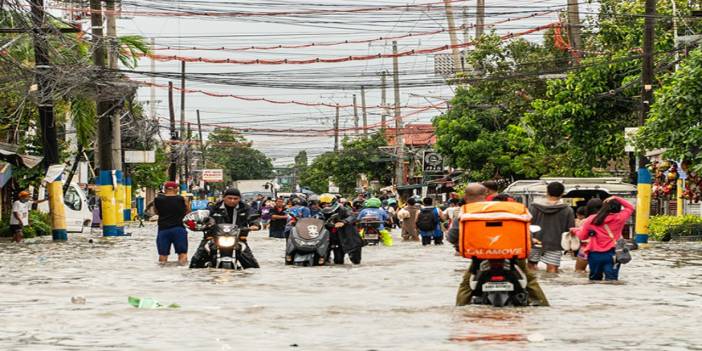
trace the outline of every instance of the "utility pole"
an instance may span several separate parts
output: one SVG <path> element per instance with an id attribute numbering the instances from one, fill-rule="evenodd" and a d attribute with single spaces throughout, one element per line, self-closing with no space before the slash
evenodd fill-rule
<path id="1" fill-rule="evenodd" d="M 382 70 L 381 75 L 381 129 L 384 130 L 387 128 L 387 117 L 388 113 L 387 102 L 387 72 Z"/>
<path id="2" fill-rule="evenodd" d="M 484 30 L 485 8 L 485 0 L 477 0 L 476 13 L 476 39 L 480 39 L 480 38 L 483 34 Z"/>
<path id="3" fill-rule="evenodd" d="M 100 171 L 98 180 L 99 188 L 99 195 L 101 199 L 103 236 L 119 236 L 124 235 L 123 218 L 123 212 L 120 206 L 123 202 L 125 196 L 122 185 L 122 172 L 116 169 L 115 160 L 113 156 L 113 129 L 114 125 L 113 118 L 119 118 L 114 116 L 115 104 L 105 98 L 103 91 L 98 87 L 96 92 L 98 123 L 98 145 L 100 161 Z M 93 49 L 93 61 L 98 68 L 104 70 L 107 66 L 107 55 L 103 27 L 102 6 L 100 0 L 90 0 Z"/>
<path id="4" fill-rule="evenodd" d="M 639 126 L 643 126 L 647 118 L 649 117 L 650 107 L 653 102 L 654 56 L 655 25 L 656 7 L 656 0 L 645 0 L 645 7 L 644 33 L 643 44 L 642 71 L 641 79 L 642 81 L 642 100 L 641 113 L 639 117 Z M 651 175 L 646 166 L 647 161 L 645 155 L 640 154 L 638 160 L 637 198 L 636 207 L 636 235 L 635 239 L 637 243 L 645 243 L 648 241 L 651 198 Z"/>
<path id="5" fill-rule="evenodd" d="M 175 113 L 174 109 L 173 96 L 173 85 L 172 81 L 169 81 L 168 92 L 169 120 L 170 118 L 170 139 L 171 143 L 170 148 L 170 164 L 168 173 L 169 175 L 169 180 L 176 181 L 177 175 L 177 159 L 176 144 L 178 139 L 178 135 L 176 129 Z"/>
<path id="6" fill-rule="evenodd" d="M 200 116 L 200 109 L 196 110 L 197 116 L 198 132 L 199 134 L 200 146 L 202 165 L 201 169 L 205 169 L 206 167 L 205 150 L 205 146 L 202 132 Z"/>
<path id="7" fill-rule="evenodd" d="M 363 129 L 363 133 L 366 137 L 368 133 L 367 116 L 366 104 L 365 91 L 365 87 L 361 85 L 361 97 L 362 105 Z"/>
<path id="8" fill-rule="evenodd" d="M 359 119 L 357 105 L 357 99 L 356 94 L 353 94 L 353 104 L 354 122 L 355 134 L 358 134 L 359 124 Z"/>
<path id="9" fill-rule="evenodd" d="M 463 37 L 464 43 L 470 42 L 469 41 L 469 34 L 470 36 L 469 29 L 469 7 L 470 6 L 466 5 L 463 8 L 462 17 L 463 15 Z M 464 48 L 465 51 L 468 48 Z"/>
<path id="10" fill-rule="evenodd" d="M 151 74 L 150 99 L 150 115 L 153 120 L 157 119 L 156 112 L 156 75 L 155 77 L 156 69 L 156 62 L 155 58 L 151 58 L 150 67 Z M 155 38 L 151 38 L 151 51 L 154 52 L 156 46 L 155 42 Z"/>
<path id="11" fill-rule="evenodd" d="M 192 138 L 191 136 L 192 132 L 191 128 L 191 124 L 189 121 L 186 125 L 186 133 L 184 138 L 186 141 L 184 153 L 184 172 L 185 176 L 184 180 L 187 185 L 188 183 L 188 178 L 190 174 L 190 151 L 191 147 L 190 145 Z"/>
<path id="12" fill-rule="evenodd" d="M 451 3 L 452 0 L 444 0 L 445 10 L 448 24 L 449 36 L 451 45 L 453 61 L 454 65 L 454 75 L 462 71 L 462 62 L 460 54 L 458 47 L 458 42 L 455 23 L 452 4 Z"/>
<path id="13" fill-rule="evenodd" d="M 394 86 L 395 132 L 395 141 L 397 148 L 396 179 L 396 185 L 399 186 L 404 184 L 404 174 L 403 170 L 404 166 L 404 144 L 402 138 L 402 127 L 403 129 L 400 104 L 400 93 L 399 70 L 399 63 L 397 42 L 393 40 L 393 78 Z"/>
<path id="14" fill-rule="evenodd" d="M 582 48 L 581 29 L 580 19 L 579 14 L 579 0 L 568 0 L 567 8 L 568 14 L 567 13 L 568 27 L 568 33 L 571 45 L 575 53 L 576 58 L 580 56 Z M 577 64 L 577 58 L 576 61 Z"/>
<path id="15" fill-rule="evenodd" d="M 44 164 L 46 170 L 52 165 L 59 163 L 58 144 L 55 120 L 53 110 L 53 91 L 49 77 L 51 69 L 48 53 L 49 46 L 47 38 L 46 19 L 43 0 L 32 0 L 30 4 L 34 31 L 34 44 L 36 77 L 38 97 L 38 107 L 42 140 L 42 146 L 45 157 Z M 60 180 L 56 179 L 47 185 L 51 220 L 52 236 L 53 240 L 60 241 L 67 240 L 67 236 L 62 184 Z"/>
<path id="16" fill-rule="evenodd" d="M 179 140 L 185 140 L 185 61 L 181 61 L 181 72 L 180 103 L 180 129 Z M 184 163 L 181 166 L 181 172 L 180 181 L 184 183 L 187 179 L 186 169 L 187 167 Z M 183 147 L 181 151 L 186 151 Z"/>
<path id="17" fill-rule="evenodd" d="M 340 110 L 338 102 L 336 106 L 336 111 L 334 127 L 334 152 L 338 152 L 339 150 L 339 124 Z"/>
<path id="18" fill-rule="evenodd" d="M 31 5 L 32 21 L 35 28 L 33 42 L 34 40 L 35 62 L 36 75 L 38 98 L 38 109 L 40 120 L 40 127 L 42 135 L 42 144 L 44 155 L 44 165 L 46 170 L 50 165 L 59 163 L 58 144 L 55 120 L 53 110 L 53 89 L 49 77 L 51 69 L 48 53 L 48 43 L 46 29 L 46 21 L 43 0 L 32 0 Z"/>
<path id="19" fill-rule="evenodd" d="M 109 61 L 109 67 L 112 71 L 118 69 L 118 44 L 116 34 L 115 0 L 105 0 L 106 20 L 107 25 L 106 36 L 109 47 L 108 55 Z M 122 159 L 121 136 L 121 127 L 119 114 L 114 114 L 111 119 L 112 123 L 112 157 L 114 166 L 113 169 L 122 171 Z M 113 106 L 117 105 L 117 101 L 110 102 Z"/>
<path id="20" fill-rule="evenodd" d="M 97 91 L 98 134 L 100 159 L 100 170 L 114 170 L 112 154 L 112 115 L 111 111 L 112 107 L 110 102 L 106 101 L 101 91 Z M 104 42 L 103 29 L 102 6 L 100 0 L 90 0 L 91 14 L 92 36 L 94 51 L 93 59 L 95 64 L 98 68 L 106 68 L 106 52 Z"/>

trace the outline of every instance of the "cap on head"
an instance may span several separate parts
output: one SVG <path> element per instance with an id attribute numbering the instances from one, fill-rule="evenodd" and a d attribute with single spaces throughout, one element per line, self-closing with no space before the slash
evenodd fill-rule
<path id="1" fill-rule="evenodd" d="M 230 188 L 226 190 L 223 195 L 224 197 L 228 196 L 232 196 L 241 197 L 241 192 L 236 188 Z"/>
<path id="2" fill-rule="evenodd" d="M 30 196 L 30 193 L 27 191 L 20 191 L 22 192 L 18 192 L 20 193 L 18 194 L 20 198 L 25 198 Z"/>
<path id="3" fill-rule="evenodd" d="M 167 189 L 178 189 L 178 183 L 173 181 L 168 181 L 164 183 L 164 188 Z"/>

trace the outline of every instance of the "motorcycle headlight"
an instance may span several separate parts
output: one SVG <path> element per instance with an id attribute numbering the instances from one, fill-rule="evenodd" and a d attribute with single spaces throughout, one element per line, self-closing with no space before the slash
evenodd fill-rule
<path id="1" fill-rule="evenodd" d="M 221 247 L 230 247 L 234 245 L 235 243 L 235 237 L 231 236 L 224 236 L 218 238 L 218 245 Z"/>

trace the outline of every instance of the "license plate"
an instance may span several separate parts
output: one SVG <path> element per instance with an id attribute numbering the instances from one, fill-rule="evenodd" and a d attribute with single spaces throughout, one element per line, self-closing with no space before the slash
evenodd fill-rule
<path id="1" fill-rule="evenodd" d="M 488 282 L 483 284 L 482 289 L 485 292 L 492 292 L 509 291 L 513 291 L 514 289 L 513 284 L 509 282 Z"/>
<path id="2" fill-rule="evenodd" d="M 376 234 L 367 234 L 366 237 L 366 239 L 371 240 L 376 240 L 380 237 Z"/>
<path id="3" fill-rule="evenodd" d="M 222 262 L 232 262 L 235 260 L 231 257 L 221 257 L 220 260 Z"/>

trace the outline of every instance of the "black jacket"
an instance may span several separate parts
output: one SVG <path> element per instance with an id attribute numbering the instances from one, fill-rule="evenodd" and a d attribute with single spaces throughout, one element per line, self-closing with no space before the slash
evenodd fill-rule
<path id="1" fill-rule="evenodd" d="M 246 204 L 241 201 L 235 210 L 235 219 L 227 210 L 222 200 L 214 205 L 208 208 L 211 217 L 215 220 L 217 224 L 228 223 L 237 225 L 241 230 L 241 236 L 247 236 L 249 231 L 248 227 L 257 223 L 257 221 L 250 221 L 251 216 L 255 215 L 256 211 Z"/>

